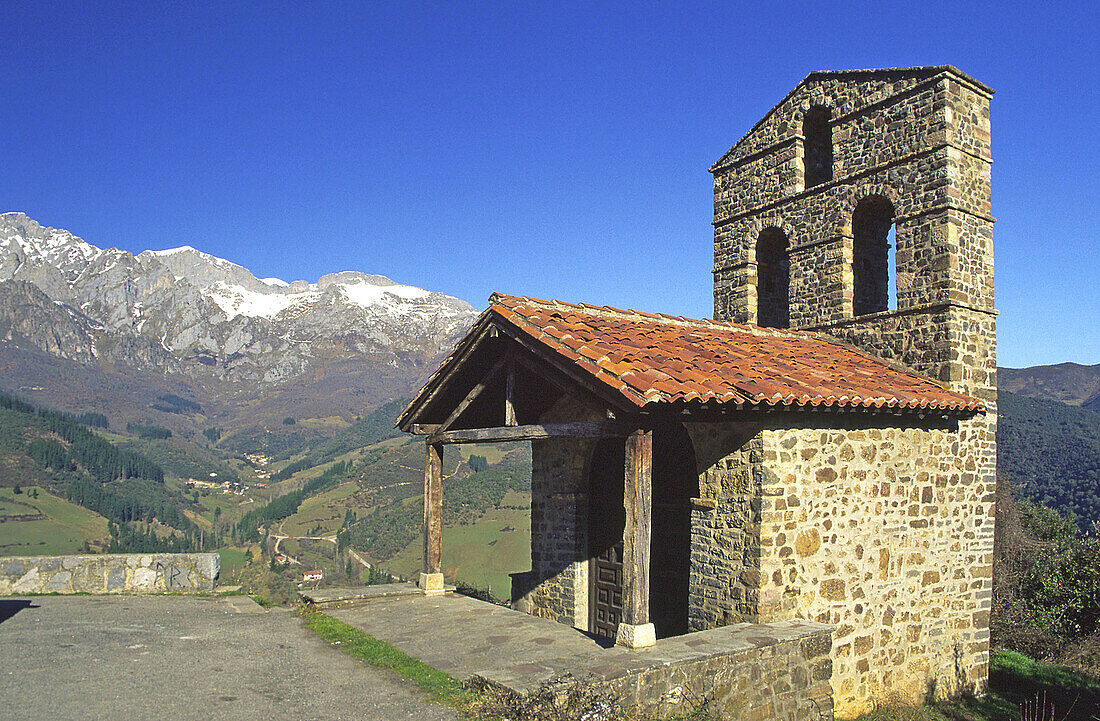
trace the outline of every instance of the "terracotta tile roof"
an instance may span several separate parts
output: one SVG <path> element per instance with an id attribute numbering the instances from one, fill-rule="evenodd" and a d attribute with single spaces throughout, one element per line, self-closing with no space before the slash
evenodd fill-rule
<path id="1" fill-rule="evenodd" d="M 933 380 L 885 362 L 844 343 L 815 334 L 704 320 L 697 320 L 604 307 L 493 294 L 488 314 L 499 316 L 527 336 L 621 394 L 635 407 L 680 401 L 770 407 L 878 408 L 945 411 L 968 413 L 985 411 L 980 401 L 960 393 L 949 391 Z"/>

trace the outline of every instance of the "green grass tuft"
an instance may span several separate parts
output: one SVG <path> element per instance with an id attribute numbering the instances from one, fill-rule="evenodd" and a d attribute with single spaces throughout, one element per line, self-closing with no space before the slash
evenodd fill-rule
<path id="1" fill-rule="evenodd" d="M 462 684 L 450 676 L 419 661 L 390 645 L 336 619 L 319 612 L 308 611 L 303 613 L 303 621 L 306 627 L 316 633 L 327 642 L 356 657 L 378 667 L 392 670 L 409 679 L 441 701 L 453 705 L 458 705 L 466 701 L 466 692 Z"/>

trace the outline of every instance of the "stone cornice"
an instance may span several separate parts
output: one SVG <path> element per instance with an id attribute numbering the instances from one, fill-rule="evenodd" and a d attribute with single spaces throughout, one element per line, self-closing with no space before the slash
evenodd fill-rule
<path id="1" fill-rule="evenodd" d="M 712 222 L 712 226 L 719 227 L 730 224 L 739 219 L 771 210 L 794 201 L 822 193 L 837 186 L 849 184 L 864 177 L 926 157 L 948 148 L 952 148 L 972 157 L 991 163 L 991 159 L 982 158 L 951 142 L 945 141 L 929 147 L 859 171 L 831 180 L 782 198 L 768 202 Z"/>
<path id="2" fill-rule="evenodd" d="M 931 313 L 953 308 L 975 312 L 995 317 L 1000 314 L 995 308 L 982 308 L 954 301 L 938 301 L 902 309 L 889 310 L 807 326 L 800 326 L 796 330 L 808 332 L 827 332 L 831 329 L 847 327 L 873 321 L 894 317 Z"/>

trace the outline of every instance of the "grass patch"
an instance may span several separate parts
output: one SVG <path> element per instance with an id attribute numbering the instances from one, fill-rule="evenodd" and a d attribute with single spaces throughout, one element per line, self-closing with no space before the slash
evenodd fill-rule
<path id="1" fill-rule="evenodd" d="M 80 552 L 85 542 L 102 543 L 107 537 L 107 519 L 92 511 L 49 493 L 42 487 L 27 486 L 20 495 L 15 495 L 12 488 L 0 488 L 0 507 L 3 515 L 43 514 L 46 518 L 39 520 L 8 520 L 0 524 L 0 555 L 56 555 Z M 29 497 L 31 490 L 37 490 L 38 498 Z"/>
<path id="2" fill-rule="evenodd" d="M 527 506 L 523 508 L 499 507 L 490 508 L 475 522 L 468 525 L 450 526 L 443 528 L 443 570 L 448 580 L 464 583 L 479 589 L 490 589 L 494 598 L 506 600 L 510 597 L 511 583 L 508 571 L 522 571 L 530 568 L 530 509 L 530 493 L 509 491 L 502 502 L 501 506 Z M 405 577 L 414 577 L 421 567 L 422 541 L 418 539 L 409 544 L 391 559 L 382 564 L 387 570 Z"/>
<path id="3" fill-rule="evenodd" d="M 357 513 L 362 513 L 363 509 L 354 506 L 354 502 L 348 501 L 359 489 L 357 481 L 349 481 L 304 500 L 296 512 L 282 521 L 282 533 L 295 536 L 316 535 L 311 533 L 318 526 L 322 527 L 318 535 L 332 535 L 341 527 L 347 508 L 354 508 Z"/>
<path id="4" fill-rule="evenodd" d="M 1020 719 L 1019 709 L 1025 704 L 1034 704 L 1037 696 L 1045 700 L 1048 707 L 1053 704 L 1056 719 L 1070 721 L 1089 721 L 1100 717 L 1100 679 L 1088 676 L 1068 667 L 1036 661 L 1016 652 L 1002 651 L 991 654 L 991 694 L 987 702 L 1000 701 L 998 707 L 989 709 L 1005 715 L 988 717 L 995 719 Z"/>
<path id="5" fill-rule="evenodd" d="M 895 701 L 882 702 L 870 713 L 861 716 L 855 721 L 1017 721 L 1033 717 L 1050 721 L 1093 721 L 1100 717 L 1100 680 L 1067 667 L 1036 661 L 1016 652 L 1001 651 L 991 654 L 989 694 L 981 698 L 965 698 L 925 705 L 916 705 Z M 1034 713 L 1038 702 L 1039 712 Z"/>
<path id="6" fill-rule="evenodd" d="M 378 667 L 391 670 L 411 680 L 438 700 L 451 705 L 463 705 L 467 700 L 467 693 L 462 684 L 450 676 L 417 660 L 388 644 L 372 637 L 362 631 L 320 612 L 306 611 L 303 615 L 303 624 L 333 646 L 338 646 L 341 650 Z"/>
<path id="7" fill-rule="evenodd" d="M 220 569 L 222 577 L 227 578 L 232 577 L 247 565 L 248 555 L 247 550 L 227 547 L 217 549 L 220 559 Z"/>

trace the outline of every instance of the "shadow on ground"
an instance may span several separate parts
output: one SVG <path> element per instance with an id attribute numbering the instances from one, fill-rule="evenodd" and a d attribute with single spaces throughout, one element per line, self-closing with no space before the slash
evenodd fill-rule
<path id="1" fill-rule="evenodd" d="M 990 693 L 984 699 L 971 699 L 940 709 L 948 718 L 966 721 L 985 719 L 992 721 L 1018 721 L 1023 718 L 1045 719 L 1049 721 L 1100 721 L 1100 680 L 1064 667 L 1036 662 L 1018 653 L 1002 652 L 993 655 L 990 676 Z"/>
<path id="2" fill-rule="evenodd" d="M 38 608 L 38 606 L 33 605 L 31 601 L 24 599 L 0 599 L 0 624 L 13 617 L 20 611 L 27 608 Z"/>

